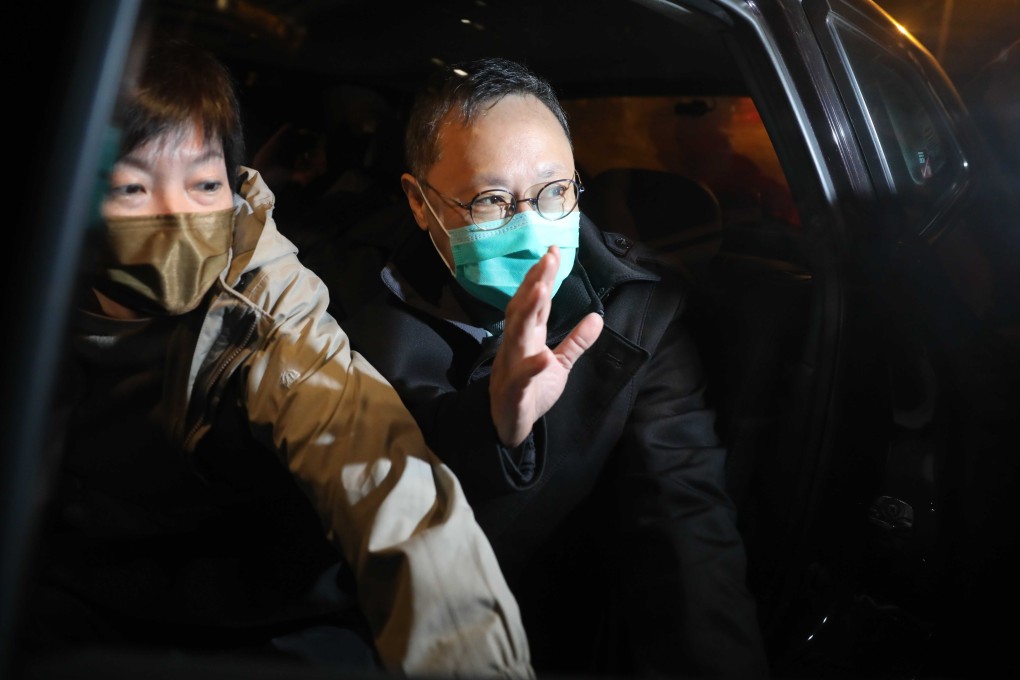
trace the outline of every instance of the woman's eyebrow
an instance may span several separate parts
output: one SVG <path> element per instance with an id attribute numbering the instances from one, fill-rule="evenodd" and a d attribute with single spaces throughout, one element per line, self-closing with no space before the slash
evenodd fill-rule
<path id="1" fill-rule="evenodd" d="M 151 153 L 136 150 L 127 154 L 119 159 L 117 163 L 131 166 L 133 168 L 142 171 L 149 171 L 153 166 L 153 159 Z M 206 148 L 189 159 L 183 159 L 191 167 L 203 165 L 212 162 L 221 161 L 225 159 L 223 151 L 214 147 Z"/>
<path id="2" fill-rule="evenodd" d="M 121 158 L 116 161 L 116 165 L 126 165 L 130 166 L 134 169 L 142 171 L 148 171 L 151 167 L 151 161 L 148 154 L 138 153 L 133 152 L 121 157 Z"/>
<path id="3" fill-rule="evenodd" d="M 214 148 L 211 148 L 198 155 L 189 162 L 192 166 L 204 164 L 215 161 L 221 161 L 225 158 L 222 151 Z"/>

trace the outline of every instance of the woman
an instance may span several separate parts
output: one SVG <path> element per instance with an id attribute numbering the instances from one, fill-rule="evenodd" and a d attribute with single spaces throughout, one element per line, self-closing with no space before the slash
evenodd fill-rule
<path id="1" fill-rule="evenodd" d="M 41 580 L 30 615 L 29 641 L 36 652 L 93 644 L 153 645 L 186 651 L 265 651 L 351 668 L 382 667 L 409 674 L 533 677 L 517 606 L 453 474 L 433 456 L 393 389 L 350 345 L 327 311 L 328 293 L 322 282 L 298 261 L 295 247 L 277 232 L 272 218 L 273 196 L 256 171 L 238 166 L 243 155 L 241 120 L 230 74 L 212 55 L 172 41 L 150 49 L 118 112 L 120 144 L 96 231 L 97 263 L 76 315 L 58 412 L 65 443 L 52 523 L 43 543 Z"/>

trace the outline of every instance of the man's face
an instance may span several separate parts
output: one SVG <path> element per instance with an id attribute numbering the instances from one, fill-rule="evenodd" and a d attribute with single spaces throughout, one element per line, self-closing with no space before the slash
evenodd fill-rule
<path id="1" fill-rule="evenodd" d="M 422 200 L 422 195 L 410 175 L 404 175 L 404 186 L 413 212 L 420 227 L 428 230 L 449 265 L 453 266 L 452 252 L 446 232 L 472 223 L 467 211 L 438 196 L 436 191 L 467 204 L 480 192 L 492 189 L 505 189 L 519 198 L 530 197 L 544 184 L 554 180 L 573 178 L 575 170 L 572 151 L 568 138 L 554 115 L 540 100 L 530 95 L 508 95 L 488 109 L 484 109 L 467 126 L 454 114 L 449 114 L 439 129 L 439 159 L 429 170 L 425 179 L 434 190 L 421 186 L 429 204 L 443 223 L 439 225 Z M 532 210 L 529 204 L 521 204 L 517 210 Z"/>
<path id="2" fill-rule="evenodd" d="M 207 144 L 198 130 L 193 128 L 183 135 L 172 133 L 148 142 L 119 160 L 111 172 L 108 194 L 103 204 L 103 217 L 135 217 L 176 213 L 202 213 L 231 208 L 233 199 L 221 143 L 217 140 Z"/>

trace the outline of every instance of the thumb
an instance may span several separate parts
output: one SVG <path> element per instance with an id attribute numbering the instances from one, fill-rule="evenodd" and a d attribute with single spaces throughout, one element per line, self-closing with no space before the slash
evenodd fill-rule
<path id="1" fill-rule="evenodd" d="M 583 318 L 557 347 L 554 351 L 556 358 L 563 367 L 570 370 L 578 358 L 594 344 L 603 329 L 603 318 L 596 313 L 590 313 Z"/>

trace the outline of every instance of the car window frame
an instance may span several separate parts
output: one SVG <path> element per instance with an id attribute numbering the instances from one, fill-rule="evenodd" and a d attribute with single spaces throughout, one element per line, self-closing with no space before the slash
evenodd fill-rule
<path id="1" fill-rule="evenodd" d="M 14 227 L 23 238 L 5 273 L 14 293 L 5 318 L 9 328 L 16 329 L 3 355 L 3 412 L 0 423 L 0 491 L 3 505 L 0 526 L 0 676 L 19 662 L 16 632 L 23 617 L 24 594 L 30 586 L 37 534 L 56 464 L 48 446 L 55 433 L 47 427 L 63 349 L 62 338 L 68 320 L 86 231 L 96 213 L 97 181 L 114 105 L 141 15 L 142 0 L 117 0 L 107 3 L 91 3 L 65 8 L 55 18 L 47 7 L 36 8 L 34 18 L 47 20 L 46 34 L 68 37 L 67 43 L 34 55 L 31 65 L 18 68 L 43 100 L 51 105 L 28 122 L 37 126 L 29 168 L 18 178 L 28 181 L 17 194 L 22 212 Z"/>
<path id="2" fill-rule="evenodd" d="M 966 134 L 959 130 L 942 89 L 947 77 L 924 47 L 903 28 L 877 6 L 852 5 L 845 0 L 805 0 L 805 10 L 851 124 L 852 132 L 861 148 L 876 197 L 886 206 L 898 209 L 882 211 L 889 227 L 894 229 L 897 236 L 932 238 L 936 236 L 947 215 L 962 201 L 971 182 L 970 154 L 965 144 Z M 887 158 L 888 144 L 884 145 L 859 85 L 859 68 L 836 33 L 837 29 L 848 31 L 873 45 L 876 56 L 892 64 L 896 73 L 910 72 L 917 77 L 906 79 L 917 86 L 913 91 L 925 98 L 925 110 L 943 137 L 951 142 L 960 166 L 956 179 L 943 186 L 936 202 L 918 217 L 908 216 L 905 207 L 909 204 L 899 196 L 891 178 Z"/>

